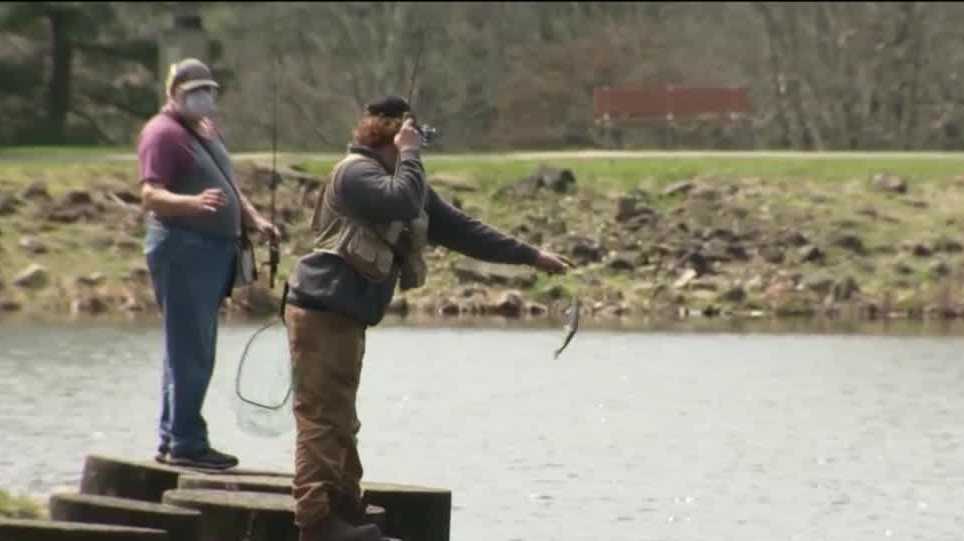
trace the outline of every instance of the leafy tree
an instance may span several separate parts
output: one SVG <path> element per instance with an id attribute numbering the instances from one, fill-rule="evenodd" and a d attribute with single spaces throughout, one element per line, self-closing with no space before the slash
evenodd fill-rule
<path id="1" fill-rule="evenodd" d="M 34 112 L 28 115 L 29 121 L 14 136 L 18 142 L 61 144 L 71 142 L 116 142 L 118 138 L 112 117 L 121 114 L 137 117 L 148 115 L 156 108 L 156 45 L 153 40 L 134 37 L 126 30 L 121 10 L 132 11 L 116 3 L 96 2 L 15 2 L 6 4 L 0 15 L 0 30 L 11 39 L 19 39 L 26 45 L 24 53 L 2 59 L 4 72 L 15 74 L 0 84 L 0 93 L 32 105 Z"/>

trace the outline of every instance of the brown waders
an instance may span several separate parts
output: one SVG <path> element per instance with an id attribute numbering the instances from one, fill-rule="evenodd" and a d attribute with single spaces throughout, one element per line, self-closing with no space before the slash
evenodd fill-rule
<path id="1" fill-rule="evenodd" d="M 360 428 L 356 407 L 356 399 L 365 347 L 365 326 L 352 319 L 332 312 L 308 310 L 287 304 L 285 315 L 292 361 L 293 405 L 297 433 L 293 495 L 296 501 L 295 522 L 301 529 L 312 528 L 334 511 L 349 509 L 351 513 L 360 510 L 360 483 L 363 472 L 358 453 L 356 436 Z"/>

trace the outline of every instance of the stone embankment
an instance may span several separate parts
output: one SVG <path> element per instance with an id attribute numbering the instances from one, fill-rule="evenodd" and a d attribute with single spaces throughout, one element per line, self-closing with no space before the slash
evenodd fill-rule
<path id="1" fill-rule="evenodd" d="M 391 314 L 441 318 L 483 316 L 538 318 L 558 316 L 578 294 L 589 318 L 765 317 L 952 318 L 964 315 L 960 258 L 964 246 L 953 228 L 952 205 L 964 187 L 964 181 L 949 181 L 945 189 L 924 191 L 896 175 L 882 173 L 847 185 L 845 194 L 829 183 L 792 184 L 755 178 L 723 179 L 701 177 L 616 193 L 603 193 L 567 169 L 541 166 L 526 177 L 487 190 L 457 177 L 432 176 L 432 186 L 455 205 L 532 244 L 561 253 L 573 261 L 577 268 L 566 277 L 548 278 L 528 268 L 480 263 L 436 247 L 427 254 L 431 272 L 427 287 L 398 296 L 390 307 Z M 16 240 L 0 244 L 0 313 L 94 316 L 116 314 L 157 316 L 157 309 L 142 251 L 143 219 L 139 196 L 124 180 L 92 180 L 86 188 L 56 192 L 45 181 L 35 181 L 18 190 L 0 189 L 0 235 Z M 313 203 L 325 179 L 292 167 L 283 167 L 276 218 L 284 234 L 282 280 L 297 257 L 310 249 L 311 235 L 307 227 Z M 262 317 L 276 313 L 281 287 L 268 288 L 266 267 L 258 284 L 236 291 L 223 308 L 230 315 Z M 240 163 L 237 177 L 258 208 L 268 213 L 268 171 L 255 163 Z M 942 222 L 940 232 L 918 219 L 923 214 Z M 258 258 L 266 260 L 267 250 L 262 246 Z"/>

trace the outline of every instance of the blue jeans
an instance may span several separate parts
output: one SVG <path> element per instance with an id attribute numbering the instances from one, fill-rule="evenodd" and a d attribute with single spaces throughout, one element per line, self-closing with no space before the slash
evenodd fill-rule
<path id="1" fill-rule="evenodd" d="M 206 422 L 200 413 L 213 371 L 215 360 L 219 309 L 233 279 L 237 246 L 234 240 L 204 235 L 191 231 L 149 224 L 145 238 L 144 249 L 154 288 L 155 296 L 163 314 L 164 344 L 162 387 L 162 405 L 159 425 L 160 449 L 167 449 L 179 456 L 193 455 L 209 448 Z"/>

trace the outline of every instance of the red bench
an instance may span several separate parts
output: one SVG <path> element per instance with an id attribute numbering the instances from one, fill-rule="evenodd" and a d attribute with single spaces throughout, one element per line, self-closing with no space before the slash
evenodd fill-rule
<path id="1" fill-rule="evenodd" d="M 749 96 L 746 88 L 682 87 L 668 85 L 660 87 L 596 87 L 593 94 L 594 118 L 597 122 L 612 122 L 657 119 L 672 119 L 712 115 L 743 114 L 751 112 Z"/>
<path id="2" fill-rule="evenodd" d="M 755 143 L 750 114 L 751 108 L 747 88 L 663 86 L 648 86 L 596 87 L 593 93 L 593 116 L 596 126 L 601 129 L 599 143 L 608 148 L 623 147 L 628 142 L 630 146 L 657 146 L 663 148 L 750 148 Z"/>

